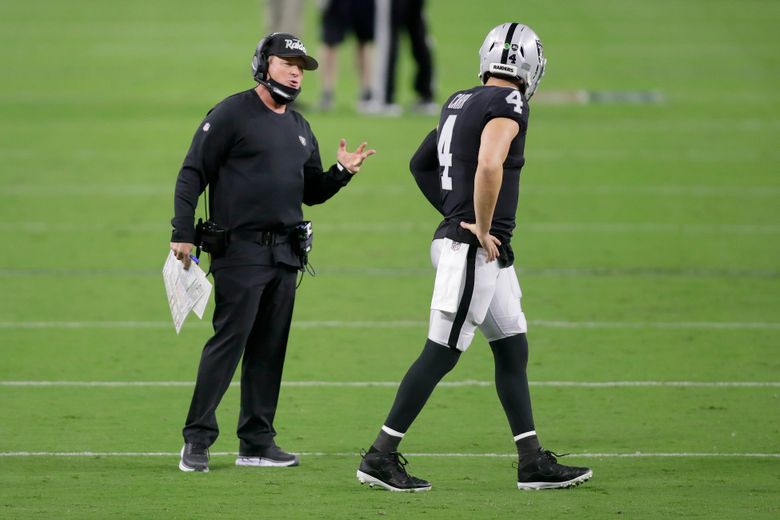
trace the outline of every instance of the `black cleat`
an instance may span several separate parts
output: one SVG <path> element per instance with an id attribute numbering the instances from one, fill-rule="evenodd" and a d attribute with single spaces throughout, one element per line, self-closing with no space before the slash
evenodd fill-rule
<path id="1" fill-rule="evenodd" d="M 593 475 L 591 468 L 565 466 L 558 464 L 556 457 L 562 456 L 540 448 L 536 457 L 523 465 L 518 465 L 518 489 L 527 490 L 535 490 L 565 488 L 576 486 L 590 479 Z"/>
<path id="2" fill-rule="evenodd" d="M 179 470 L 186 472 L 209 472 L 208 463 L 209 459 L 208 448 L 203 445 L 192 443 L 185 443 L 181 451 L 179 466 Z"/>
<path id="3" fill-rule="evenodd" d="M 273 443 L 273 445 L 259 449 L 255 452 L 249 453 L 240 453 L 235 462 L 236 466 L 265 467 L 280 467 L 299 466 L 299 457 L 292 453 L 287 453 Z"/>
<path id="4" fill-rule="evenodd" d="M 390 491 L 403 492 L 417 492 L 430 490 L 432 486 L 429 482 L 409 475 L 406 471 L 407 460 L 398 452 L 385 453 L 377 451 L 361 452 L 362 460 L 356 475 L 361 484 L 367 484 L 371 487 L 378 486 Z"/>

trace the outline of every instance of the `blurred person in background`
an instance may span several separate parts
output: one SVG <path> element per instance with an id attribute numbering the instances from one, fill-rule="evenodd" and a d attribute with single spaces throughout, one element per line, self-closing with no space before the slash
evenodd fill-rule
<path id="1" fill-rule="evenodd" d="M 399 59 L 399 41 L 403 33 L 407 33 L 416 67 L 413 85 L 417 98 L 411 107 L 411 111 L 431 115 L 438 115 L 439 106 L 434 102 L 434 69 L 430 39 L 427 33 L 427 25 L 423 14 L 424 0 L 376 0 L 375 61 L 374 74 L 372 80 L 372 102 L 364 107 L 364 112 L 388 116 L 400 116 L 404 110 L 396 101 L 397 66 Z"/>
<path id="2" fill-rule="evenodd" d="M 338 57 L 338 49 L 343 43 L 348 33 L 353 32 L 357 40 L 356 61 L 360 84 L 360 91 L 358 103 L 358 108 L 368 104 L 371 100 L 371 74 L 369 65 L 371 44 L 374 38 L 375 14 L 375 0 L 327 0 L 322 9 L 322 41 L 324 45 L 322 58 L 323 66 L 322 70 L 321 95 L 319 106 L 322 111 L 327 111 L 333 108 L 337 79 Z"/>
<path id="3" fill-rule="evenodd" d="M 280 32 L 297 35 L 303 35 L 303 10 L 304 0 L 265 0 L 265 33 Z"/>
<path id="4" fill-rule="evenodd" d="M 391 12 L 390 39 L 388 52 L 386 57 L 387 63 L 387 72 L 384 102 L 387 107 L 395 106 L 396 92 L 399 39 L 403 32 L 408 34 L 412 53 L 416 66 L 413 87 L 417 95 L 417 100 L 412 106 L 413 111 L 429 114 L 438 114 L 439 106 L 434 101 L 434 67 L 432 55 L 432 48 L 424 15 L 424 0 L 391 0 Z"/>

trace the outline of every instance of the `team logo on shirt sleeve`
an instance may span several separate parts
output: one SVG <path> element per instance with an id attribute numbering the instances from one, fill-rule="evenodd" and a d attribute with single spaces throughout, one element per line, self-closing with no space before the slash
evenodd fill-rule
<path id="1" fill-rule="evenodd" d="M 298 135 L 299 139 L 302 145 L 305 147 L 307 143 L 307 141 L 305 137 Z"/>

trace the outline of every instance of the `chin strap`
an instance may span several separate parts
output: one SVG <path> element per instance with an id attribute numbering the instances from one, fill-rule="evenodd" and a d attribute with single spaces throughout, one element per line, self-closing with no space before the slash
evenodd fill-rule
<path id="1" fill-rule="evenodd" d="M 280 104 L 288 104 L 294 101 L 300 92 L 300 89 L 295 89 L 281 84 L 270 78 L 267 80 L 257 80 L 260 84 L 267 88 L 269 92 L 275 101 Z"/>

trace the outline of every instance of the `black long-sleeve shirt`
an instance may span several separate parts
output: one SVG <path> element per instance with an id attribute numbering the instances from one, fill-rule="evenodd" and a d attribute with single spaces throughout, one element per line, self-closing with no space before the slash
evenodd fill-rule
<path id="1" fill-rule="evenodd" d="M 210 111 L 196 132 L 177 179 L 174 206 L 175 211 L 173 241 L 187 241 L 194 239 L 194 215 L 198 197 L 209 184 L 213 203 L 211 219 L 226 229 L 268 230 L 288 228 L 303 220 L 301 204 L 313 205 L 326 201 L 350 180 L 352 175 L 333 166 L 327 173 L 323 170 L 317 141 L 307 121 L 297 112 L 288 109 L 283 115 L 270 111 L 253 89 L 228 97 Z"/>
<path id="2" fill-rule="evenodd" d="M 439 172 L 440 167 L 437 155 L 437 130 L 435 127 L 424 139 L 413 156 L 410 161 L 409 167 L 420 190 L 427 200 L 444 217 L 444 210 L 442 205 Z"/>
<path id="3" fill-rule="evenodd" d="M 258 96 L 253 88 L 226 98 L 210 111 L 196 132 L 177 179 L 175 192 L 172 242 L 194 242 L 194 217 L 198 199 L 208 184 L 212 201 L 209 217 L 222 227 L 231 230 L 279 230 L 291 227 L 303 220 L 302 204 L 313 205 L 326 201 L 348 183 L 352 175 L 334 165 L 327 171 L 323 170 L 317 141 L 307 121 L 298 113 L 289 109 L 281 114 L 271 111 Z"/>

